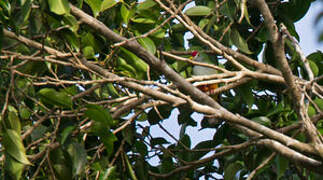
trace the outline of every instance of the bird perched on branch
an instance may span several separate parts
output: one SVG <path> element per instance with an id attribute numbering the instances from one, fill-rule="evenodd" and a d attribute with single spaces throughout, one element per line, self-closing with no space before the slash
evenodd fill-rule
<path id="1" fill-rule="evenodd" d="M 194 65 L 193 68 L 193 75 L 197 76 L 208 75 L 216 74 L 217 72 L 217 70 L 209 67 Z M 215 94 L 214 96 L 214 91 L 218 88 L 218 84 L 208 84 L 206 85 L 201 85 L 196 87 L 200 89 L 200 90 L 206 93 L 216 100 L 217 98 Z M 198 51 L 193 51 L 191 54 L 193 60 L 199 62 L 207 63 L 209 64 L 213 64 L 207 56 L 207 55 L 203 53 L 199 53 Z"/>

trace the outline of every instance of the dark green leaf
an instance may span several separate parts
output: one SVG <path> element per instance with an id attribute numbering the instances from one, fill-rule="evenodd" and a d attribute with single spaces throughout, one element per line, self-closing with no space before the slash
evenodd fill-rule
<path id="1" fill-rule="evenodd" d="M 60 143 L 63 144 L 64 144 L 66 140 L 73 131 L 75 128 L 74 126 L 69 126 L 65 128 L 60 135 L 61 136 L 61 140 Z"/>
<path id="2" fill-rule="evenodd" d="M 118 57 L 117 60 L 117 70 L 120 71 L 120 72 L 123 76 L 134 77 L 136 76 L 136 69 L 134 68 L 130 65 L 129 65 L 125 59 L 121 57 Z"/>
<path id="3" fill-rule="evenodd" d="M 70 96 L 65 92 L 58 92 L 54 89 L 50 88 L 42 88 L 38 93 L 40 97 L 42 102 L 46 104 L 60 106 L 58 107 L 68 108 L 72 108 L 72 100 Z"/>
<path id="4" fill-rule="evenodd" d="M 106 149 L 107 153 L 107 157 L 109 157 L 112 153 L 114 149 L 114 142 L 118 140 L 116 136 L 111 132 L 106 130 L 106 131 L 108 131 L 103 134 L 104 133 L 101 133 L 100 138 L 104 145 Z"/>
<path id="5" fill-rule="evenodd" d="M 224 174 L 224 179 L 227 180 L 234 180 L 236 176 L 238 171 L 242 169 L 244 167 L 240 164 L 242 163 L 236 162 L 234 163 L 232 163 L 228 165 L 225 169 Z"/>
<path id="6" fill-rule="evenodd" d="M 277 179 L 279 179 L 284 175 L 286 171 L 289 167 L 289 160 L 284 157 L 280 155 L 277 155 L 276 158 L 276 163 L 278 172 L 278 176 Z"/>
<path id="7" fill-rule="evenodd" d="M 100 173 L 99 180 L 111 180 L 109 179 L 113 180 L 117 180 L 117 171 L 116 166 L 111 166 L 113 167 L 110 167 L 107 169 L 102 173 Z"/>
<path id="8" fill-rule="evenodd" d="M 72 170 L 72 163 L 65 150 L 64 152 L 61 147 L 50 151 L 50 159 L 52 164 L 53 162 L 53 167 L 55 171 L 55 175 L 58 179 L 67 180 L 73 179 Z"/>
<path id="9" fill-rule="evenodd" d="M 144 143 L 140 141 L 136 141 L 134 145 L 135 145 L 136 149 L 141 155 L 141 156 L 145 157 L 144 156 L 148 155 L 148 152 L 147 147 Z"/>
<path id="10" fill-rule="evenodd" d="M 78 27 L 79 29 L 79 24 L 76 18 L 73 16 L 69 14 L 65 14 L 63 19 L 65 23 L 69 26 L 69 28 L 72 32 L 77 33 Z"/>
<path id="11" fill-rule="evenodd" d="M 209 21 L 209 19 L 201 19 L 199 22 L 198 26 L 202 29 L 204 29 L 205 26 L 208 25 Z"/>
<path id="12" fill-rule="evenodd" d="M 156 47 L 154 43 L 150 38 L 146 37 L 147 38 L 142 38 L 138 39 L 138 42 L 146 49 L 152 54 L 155 54 L 156 52 Z M 143 64 L 144 67 L 141 68 L 144 68 L 146 67 L 146 64 Z"/>
<path id="13" fill-rule="evenodd" d="M 102 2 L 101 0 L 85 0 L 86 3 L 90 6 L 93 13 L 94 17 L 97 17 L 99 14 L 101 10 L 101 6 Z"/>
<path id="14" fill-rule="evenodd" d="M 197 144 L 193 149 L 196 150 L 207 149 L 211 148 L 215 148 L 217 144 L 216 143 L 214 140 L 206 140 L 208 141 L 203 141 Z M 197 160 L 199 159 L 208 153 L 210 152 L 208 151 L 195 151 L 193 155 L 193 159 L 191 160 Z"/>
<path id="15" fill-rule="evenodd" d="M 152 147 L 153 146 L 164 144 L 169 144 L 169 142 L 165 139 L 161 137 L 156 137 L 158 138 L 152 138 L 151 143 Z"/>
<path id="16" fill-rule="evenodd" d="M 26 22 L 29 17 L 29 16 L 31 9 L 32 1 L 30 0 L 26 0 L 21 8 L 21 10 L 17 13 L 17 17 L 14 22 L 17 27 L 19 27 L 25 22 Z"/>
<path id="17" fill-rule="evenodd" d="M 159 112 L 155 112 L 157 111 L 153 108 L 148 112 L 148 120 L 151 125 L 157 124 L 158 122 L 162 120 L 161 118 L 168 118 L 171 112 L 169 107 L 167 106 L 160 106 L 158 107 L 157 107 Z M 161 117 L 160 116 L 161 114 Z"/>
<path id="18" fill-rule="evenodd" d="M 122 47 L 119 49 L 121 49 L 123 53 L 120 55 L 123 56 L 127 63 L 128 64 L 132 66 L 136 70 L 135 73 L 138 78 L 144 78 L 146 74 L 148 67 L 146 63 L 141 59 L 138 57 L 133 53 L 126 49 Z M 152 51 L 154 45 L 151 45 Z"/>
<path id="19" fill-rule="evenodd" d="M 21 106 L 19 109 L 19 114 L 22 119 L 29 119 L 31 115 L 31 112 L 26 108 Z"/>
<path id="20" fill-rule="evenodd" d="M 7 179 L 9 179 L 16 180 L 20 180 L 21 178 L 24 167 L 24 164 L 18 161 L 13 158 L 8 154 L 6 154 L 5 156 L 4 169 L 7 176 L 8 174 L 10 178 Z M 8 178 L 4 178 L 6 179 Z"/>
<path id="21" fill-rule="evenodd" d="M 89 104 L 89 105 L 85 106 L 87 107 L 87 110 L 85 112 L 85 116 L 93 120 L 101 123 L 107 127 L 109 127 L 113 125 L 113 120 L 109 111 L 108 110 L 103 108 L 102 106 L 94 105 Z"/>
<path id="22" fill-rule="evenodd" d="M 80 144 L 75 142 L 72 142 L 67 148 L 67 152 L 68 152 L 70 157 L 71 157 L 73 165 L 73 176 L 76 176 L 81 174 L 81 172 L 85 170 L 84 168 L 87 161 L 87 156 L 86 152 L 84 148 L 85 147 Z"/>
<path id="23" fill-rule="evenodd" d="M 222 5 L 220 9 L 220 12 L 224 14 L 225 15 L 230 18 L 231 21 L 234 21 L 235 17 L 236 8 L 235 3 L 234 1 L 228 1 Z"/>
<path id="24" fill-rule="evenodd" d="M 3 26 L 0 22 L 0 49 L 2 49 L 3 41 L 4 37 L 3 30 Z M 0 54 L 1 56 L 1 51 Z M 1 16 L 1 15 L 0 14 L 0 16 Z"/>
<path id="25" fill-rule="evenodd" d="M 280 5 L 278 9 L 278 13 L 280 17 L 286 18 L 292 21 L 293 22 L 295 22 L 299 20 L 303 17 L 304 17 L 308 10 L 311 4 L 311 1 L 295 0 L 288 0 L 290 1 L 286 1 L 281 4 Z"/>
<path id="26" fill-rule="evenodd" d="M 244 38 L 243 40 L 243 38 L 236 29 L 232 29 L 230 35 L 230 39 L 234 45 L 238 47 L 238 49 L 247 54 L 251 54 L 253 53 L 249 50 L 248 45 L 248 44 Z"/>

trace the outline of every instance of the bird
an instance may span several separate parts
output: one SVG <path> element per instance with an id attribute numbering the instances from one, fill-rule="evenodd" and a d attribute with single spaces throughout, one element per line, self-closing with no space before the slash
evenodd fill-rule
<path id="1" fill-rule="evenodd" d="M 194 65 L 193 68 L 193 75 L 195 76 L 199 76 L 208 75 L 217 74 L 217 70 L 209 67 Z M 212 97 L 213 99 L 217 100 L 217 96 L 214 93 L 217 88 L 218 88 L 218 84 L 209 84 L 205 85 L 200 85 L 196 87 L 202 91 L 202 92 L 206 93 Z M 191 59 L 195 61 L 200 62 L 211 64 L 215 64 L 211 62 L 208 56 L 204 53 L 200 53 L 197 51 L 193 51 L 191 54 Z"/>
<path id="2" fill-rule="evenodd" d="M 192 70 L 193 76 L 202 76 L 216 74 L 218 73 L 216 69 L 208 67 L 198 65 L 194 65 Z M 218 84 L 214 84 L 200 85 L 196 87 L 199 89 L 203 92 L 207 94 L 212 98 L 220 104 L 219 100 L 220 102 L 218 95 L 214 93 L 217 88 L 218 88 Z M 206 114 L 201 122 L 202 130 L 203 128 L 212 127 L 218 127 L 223 121 L 211 115 L 211 116 Z M 209 57 L 204 53 L 200 53 L 197 51 L 193 51 L 191 54 L 191 59 L 197 62 L 200 62 L 209 64 L 213 64 Z"/>

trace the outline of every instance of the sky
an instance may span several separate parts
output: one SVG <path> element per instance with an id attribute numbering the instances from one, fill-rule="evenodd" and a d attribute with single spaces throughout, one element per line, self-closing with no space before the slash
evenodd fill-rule
<path id="1" fill-rule="evenodd" d="M 307 14 L 300 20 L 296 24 L 296 30 L 299 34 L 300 38 L 300 42 L 299 43 L 303 51 L 306 56 L 310 54 L 319 50 L 323 51 L 323 43 L 319 43 L 318 40 L 319 31 L 319 27 L 314 26 L 315 19 L 319 13 L 323 8 L 322 3 L 316 2 L 311 4 L 311 6 Z M 188 127 L 186 130 L 190 137 L 192 142 L 191 147 L 193 147 L 200 142 L 203 141 L 212 139 L 215 132 L 215 129 L 206 129 L 200 130 L 200 122 L 203 116 L 199 114 L 194 112 L 193 117 L 197 122 L 199 126 L 197 127 Z M 180 127 L 177 122 L 177 117 L 179 113 L 177 109 L 174 109 L 171 114 L 171 116 L 167 119 L 163 120 L 162 124 L 169 132 L 175 136 L 178 140 L 179 138 Z M 171 138 L 156 125 L 151 127 L 150 131 L 153 137 L 163 137 L 170 141 L 170 142 L 174 143 L 176 141 Z M 149 162 L 153 165 L 158 165 L 158 159 L 156 159 Z M 140 124 L 147 125 L 145 122 Z M 322 27 L 323 27 L 323 23 L 321 23 Z"/>
<path id="2" fill-rule="evenodd" d="M 323 51 L 323 45 L 322 41 L 321 43 L 318 42 L 319 30 L 322 30 L 323 26 L 323 24 L 321 21 L 320 26 L 314 26 L 314 23 L 315 19 L 319 13 L 323 10 L 323 3 L 317 1 L 313 3 L 312 3 L 310 8 L 307 14 L 300 20 L 296 23 L 296 30 L 298 33 L 300 37 L 300 41 L 299 43 L 305 55 L 308 55 L 318 50 Z"/>

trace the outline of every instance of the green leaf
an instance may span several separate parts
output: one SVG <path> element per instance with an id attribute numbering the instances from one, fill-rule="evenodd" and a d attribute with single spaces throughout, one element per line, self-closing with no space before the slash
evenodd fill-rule
<path id="1" fill-rule="evenodd" d="M 220 8 L 220 12 L 224 14 L 226 16 L 230 18 L 231 22 L 234 21 L 235 17 L 236 7 L 236 5 L 234 1 L 227 1 L 227 2 L 223 4 Z"/>
<path id="2" fill-rule="evenodd" d="M 132 18 L 131 21 L 136 23 L 145 24 L 154 24 L 155 22 L 155 20 L 147 18 Z"/>
<path id="3" fill-rule="evenodd" d="M 117 180 L 117 173 L 116 169 L 117 170 L 116 166 L 111 166 L 113 167 L 110 167 L 104 171 L 105 172 L 100 173 L 99 180 Z"/>
<path id="4" fill-rule="evenodd" d="M 61 31 L 61 33 L 67 43 L 68 42 L 71 46 L 72 48 L 78 52 L 80 49 L 80 42 L 78 37 L 77 34 L 71 31 L 66 29 L 66 30 Z"/>
<path id="5" fill-rule="evenodd" d="M 99 14 L 101 10 L 101 6 L 102 2 L 101 0 L 85 0 L 86 3 L 90 6 L 93 13 L 94 17 L 97 17 Z"/>
<path id="6" fill-rule="evenodd" d="M 21 8 L 21 10 L 17 13 L 17 17 L 14 22 L 17 27 L 21 27 L 19 26 L 21 25 L 25 22 L 26 22 L 29 17 L 29 16 L 31 9 L 32 1 L 30 0 L 26 0 Z"/>
<path id="7" fill-rule="evenodd" d="M 285 110 L 284 107 L 283 102 L 280 102 L 279 104 L 275 106 L 275 108 L 268 112 L 269 113 L 265 116 L 269 117 L 280 113 L 284 111 Z"/>
<path id="8" fill-rule="evenodd" d="M 205 26 L 208 25 L 209 21 L 209 19 L 203 18 L 205 19 L 201 19 L 199 22 L 198 26 L 202 29 L 204 29 Z"/>
<path id="9" fill-rule="evenodd" d="M 168 118 L 171 112 L 168 106 L 165 105 L 157 107 L 159 112 L 162 117 L 159 116 L 159 115 L 153 107 L 148 113 L 148 122 L 152 125 L 156 124 L 163 119 L 160 118 Z"/>
<path id="10" fill-rule="evenodd" d="M 112 154 L 114 147 L 114 142 L 118 140 L 117 138 L 112 132 L 108 131 L 109 132 L 105 132 L 105 133 L 100 135 L 100 139 L 103 143 L 106 149 L 108 157 Z"/>
<path id="11" fill-rule="evenodd" d="M 7 129 L 9 129 L 13 130 L 18 134 L 22 133 L 21 132 L 21 125 L 20 120 L 17 114 L 17 112 L 11 111 L 9 111 L 8 114 L 8 118 L 5 119 L 5 124 Z"/>
<path id="12" fill-rule="evenodd" d="M 193 149 L 196 150 L 202 149 L 213 148 L 217 145 L 214 140 L 206 140 L 208 141 L 203 141 L 197 144 Z M 196 160 L 200 159 L 202 157 L 208 153 L 210 152 L 208 151 L 195 151 L 192 158 L 193 161 Z"/>
<path id="13" fill-rule="evenodd" d="M 307 59 L 311 61 L 315 62 L 315 64 L 318 68 L 318 72 L 319 70 L 318 75 L 319 75 L 323 74 L 323 53 L 320 51 L 316 51 L 318 52 L 315 52 L 307 56 Z M 323 82 L 321 81 L 319 81 L 319 83 Z M 323 84 L 321 84 L 319 84 L 321 85 Z"/>
<path id="14" fill-rule="evenodd" d="M 68 109 L 72 108 L 72 100 L 71 96 L 70 96 L 65 92 L 58 92 L 54 89 L 50 88 L 42 88 L 38 93 L 41 99 L 41 100 L 44 104 L 55 105 L 59 107 L 65 108 L 69 108 Z"/>
<path id="15" fill-rule="evenodd" d="M 130 77 L 136 77 L 137 73 L 136 74 L 136 69 L 127 63 L 127 62 L 124 58 L 120 57 L 118 57 L 117 60 L 117 69 L 122 75 Z"/>
<path id="16" fill-rule="evenodd" d="M 250 21 L 249 16 L 247 5 L 247 0 L 243 1 L 241 1 L 241 3 L 243 7 L 244 10 L 243 15 L 250 26 L 251 25 L 252 25 Z"/>
<path id="17" fill-rule="evenodd" d="M 87 154 L 85 149 L 84 146 L 79 143 L 75 142 L 72 142 L 67 148 L 67 152 L 68 152 L 70 157 L 71 157 L 73 165 L 73 175 L 74 177 L 79 175 L 85 170 L 84 168 L 87 162 Z"/>
<path id="18" fill-rule="evenodd" d="M 30 161 L 28 160 L 26 155 L 25 150 L 21 137 L 15 130 L 7 129 L 3 132 L 3 142 L 2 140 L 3 145 L 5 148 L 5 152 L 7 153 L 11 156 L 16 160 L 21 163 L 27 165 L 31 165 Z"/>
<path id="19" fill-rule="evenodd" d="M 124 155 L 124 159 L 126 160 L 127 169 L 130 176 L 132 180 L 137 180 L 137 178 L 135 172 L 132 167 L 131 163 L 129 161 L 128 156 Z"/>
<path id="20" fill-rule="evenodd" d="M 102 46 L 91 32 L 85 32 L 87 33 L 83 33 L 81 39 L 81 43 L 83 47 L 87 46 L 91 46 L 94 50 L 96 52 L 97 52 L 102 48 L 99 46 Z"/>
<path id="21" fill-rule="evenodd" d="M 0 1 L 0 6 L 3 13 L 4 11 L 4 15 L 10 16 L 11 14 L 11 5 L 9 1 Z"/>
<path id="22" fill-rule="evenodd" d="M 225 169 L 224 174 L 224 179 L 227 180 L 234 180 L 236 175 L 238 174 L 236 173 L 244 167 L 240 164 L 242 163 L 236 162 L 234 163 L 232 163 L 228 165 Z"/>
<path id="23" fill-rule="evenodd" d="M 16 160 L 6 153 L 5 155 L 5 159 L 4 166 L 5 174 L 7 174 L 11 177 L 7 179 L 17 180 L 20 180 L 21 178 L 22 173 L 24 168 L 24 164 Z"/>
<path id="24" fill-rule="evenodd" d="M 101 12 L 111 8 L 115 6 L 115 5 L 120 2 L 122 1 L 110 0 L 104 0 L 101 5 Z"/>
<path id="25" fill-rule="evenodd" d="M 66 25 L 69 25 L 69 28 L 72 32 L 77 33 L 78 27 L 79 29 L 79 24 L 76 18 L 73 16 L 69 14 L 65 14 L 67 15 L 64 15 L 63 21 L 64 21 Z"/>
<path id="26" fill-rule="evenodd" d="M 304 17 L 310 7 L 311 3 L 311 1 L 297 0 L 291 0 L 283 2 L 279 5 L 277 14 L 282 17 L 290 20 L 293 22 L 295 22 L 299 20 L 303 17 Z"/>
<path id="27" fill-rule="evenodd" d="M 0 49 L 2 49 L 4 36 L 3 31 L 3 26 L 1 22 L 0 25 Z M 0 54 L 1 56 L 1 52 L 0 50 Z M 0 14 L 0 16 L 1 16 L 1 15 Z M 1 20 L 1 19 L 0 18 L 0 20 Z"/>
<path id="28" fill-rule="evenodd" d="M 148 155 L 148 153 L 147 146 L 145 145 L 146 144 L 140 141 L 136 141 L 134 145 L 136 149 L 136 151 L 140 153 L 143 158 L 144 156 Z"/>
<path id="29" fill-rule="evenodd" d="M 211 14 L 212 11 L 213 10 L 206 6 L 195 6 L 193 7 L 192 7 L 186 10 L 185 13 L 186 15 L 191 16 L 207 16 Z"/>
<path id="30" fill-rule="evenodd" d="M 31 112 L 26 108 L 22 106 L 20 106 L 19 109 L 19 114 L 21 118 L 25 120 L 30 118 L 31 114 Z"/>
<path id="31" fill-rule="evenodd" d="M 230 39 L 232 43 L 236 46 L 237 46 L 238 49 L 247 54 L 251 54 L 253 53 L 249 50 L 248 45 L 248 44 L 245 39 L 242 38 L 240 34 L 236 29 L 232 29 L 230 35 Z"/>
<path id="32" fill-rule="evenodd" d="M 114 98 L 120 97 L 119 93 L 118 92 L 114 86 L 113 83 L 107 83 L 107 87 L 106 85 L 109 95 L 110 96 Z"/>
<path id="33" fill-rule="evenodd" d="M 39 126 L 35 128 L 32 132 L 30 136 L 32 141 L 38 140 L 39 138 L 43 138 L 44 136 L 44 135 L 48 129 L 47 127 L 43 125 L 39 125 Z"/>
<path id="34" fill-rule="evenodd" d="M 49 7 L 52 12 L 57 14 L 60 15 L 69 14 L 70 9 L 69 4 L 70 3 L 66 0 L 48 0 Z"/>
<path id="35" fill-rule="evenodd" d="M 315 77 L 319 75 L 319 69 L 315 62 L 310 60 L 308 60 L 310 67 Z"/>
<path id="36" fill-rule="evenodd" d="M 65 128 L 60 134 L 61 138 L 60 143 L 63 144 L 64 144 L 67 139 L 71 133 L 72 133 L 75 128 L 74 126 L 69 126 Z"/>
<path id="37" fill-rule="evenodd" d="M 82 49 L 83 55 L 85 58 L 90 59 L 91 59 L 95 57 L 95 53 L 93 47 L 91 46 L 87 46 Z"/>
<path id="38" fill-rule="evenodd" d="M 323 99 L 317 98 L 315 98 L 314 101 L 320 109 L 322 112 L 323 110 Z"/>
<path id="39" fill-rule="evenodd" d="M 156 3 L 154 0 L 145 0 L 145 1 L 138 4 L 137 9 L 140 11 L 144 10 L 148 10 L 157 4 Z"/>
<path id="40" fill-rule="evenodd" d="M 112 117 L 110 113 L 106 108 L 105 110 L 102 106 L 96 105 L 92 105 L 90 104 L 86 106 L 87 108 L 87 110 L 85 112 L 85 116 L 95 121 L 102 123 L 106 126 L 109 127 L 113 125 L 113 121 Z"/>
<path id="41" fill-rule="evenodd" d="M 121 15 L 122 18 L 124 23 L 127 24 L 128 24 L 130 12 L 124 4 L 122 4 L 121 7 L 120 11 Z"/>
<path id="42" fill-rule="evenodd" d="M 150 35 L 151 36 L 155 38 L 159 38 L 160 39 L 165 38 L 166 32 L 165 30 L 161 28 L 162 29 L 159 29 L 155 32 Z"/>
<path id="43" fill-rule="evenodd" d="M 248 106 L 249 109 L 251 109 L 254 103 L 255 99 L 252 92 L 251 84 L 250 83 L 242 85 L 238 88 L 239 94 L 241 97 L 245 102 Z"/>
<path id="44" fill-rule="evenodd" d="M 50 159 L 52 164 L 53 162 L 53 167 L 55 171 L 55 176 L 57 176 L 57 179 L 64 180 L 68 180 L 73 179 L 72 170 L 72 163 L 70 157 L 68 156 L 68 152 L 62 150 L 63 147 L 59 147 L 50 151 Z"/>
<path id="45" fill-rule="evenodd" d="M 127 61 L 127 63 L 130 65 L 134 68 L 135 68 L 138 78 L 143 78 L 147 72 L 148 66 L 144 61 L 135 55 L 135 54 L 128 50 L 122 47 L 120 47 L 120 48 L 123 53 L 123 54 L 120 55 Z M 154 45 L 148 43 L 151 49 L 153 50 Z"/>
<path id="46" fill-rule="evenodd" d="M 316 114 L 316 112 L 315 108 L 311 105 L 307 107 L 309 108 L 307 109 L 309 117 L 311 117 Z"/>
<path id="47" fill-rule="evenodd" d="M 144 38 L 142 38 L 138 39 L 138 42 L 146 49 L 151 53 L 154 54 L 156 53 L 156 47 L 154 43 L 150 38 L 146 37 Z"/>
<path id="48" fill-rule="evenodd" d="M 263 125 L 268 127 L 271 126 L 271 121 L 268 117 L 264 116 L 258 116 L 260 117 L 255 117 L 251 119 L 251 120 Z"/>
<path id="49" fill-rule="evenodd" d="M 276 157 L 276 163 L 278 172 L 278 176 L 277 179 L 279 179 L 283 176 L 284 176 L 285 173 L 289 166 L 289 160 L 283 156 L 282 156 L 278 154 Z"/>
<path id="50" fill-rule="evenodd" d="M 158 138 L 152 138 L 151 141 L 151 145 L 154 146 L 164 144 L 169 144 L 169 142 L 165 139 L 161 137 L 156 137 Z"/>

